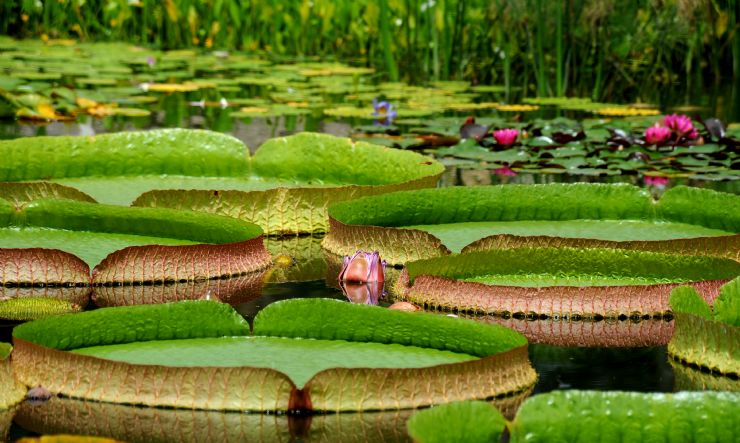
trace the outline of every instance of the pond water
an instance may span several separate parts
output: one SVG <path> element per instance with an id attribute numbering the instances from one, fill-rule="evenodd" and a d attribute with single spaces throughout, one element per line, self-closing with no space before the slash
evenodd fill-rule
<path id="1" fill-rule="evenodd" d="M 688 386 L 677 383 L 674 369 L 666 353 L 666 344 L 672 329 L 671 320 L 656 320 L 577 323 L 537 320 L 518 320 L 517 329 L 526 331 L 533 343 L 530 348 L 530 358 L 539 376 L 531 395 L 562 389 L 625 390 L 647 392 L 671 392 Z M 206 128 L 230 133 L 246 143 L 253 150 L 268 138 L 308 130 L 347 136 L 356 134 L 361 122 L 353 119 L 333 119 L 308 115 L 267 118 L 231 118 L 227 109 L 197 107 L 189 103 L 202 97 L 173 95 L 161 98 L 152 115 L 145 118 L 116 116 L 102 119 L 83 117 L 73 123 L 26 124 L 13 121 L 0 121 L 0 139 L 39 135 L 92 135 L 101 133 L 157 127 L 177 127 Z M 323 297 L 348 300 L 334 283 L 336 276 L 329 275 L 331 268 L 319 246 L 302 253 L 293 271 L 295 281 L 282 283 L 268 282 L 264 287 L 241 298 L 235 307 L 250 322 L 261 309 L 278 300 L 300 297 Z M 510 183 L 545 183 L 562 181 L 621 182 L 641 183 L 638 175 L 576 175 L 523 172 L 514 177 L 486 168 L 471 168 L 469 163 L 449 161 L 441 186 Z M 304 440 L 306 426 L 316 426 L 323 418 L 315 418 L 314 423 L 280 417 L 258 418 L 225 413 L 223 421 L 255 419 L 260 423 L 263 440 Z M 669 185 L 687 184 L 740 193 L 740 180 L 709 181 L 692 178 L 674 178 Z M 172 422 L 161 419 L 164 427 L 168 422 L 172 429 L 150 429 L 162 441 L 179 426 L 197 427 L 201 417 L 194 412 L 185 412 Z M 11 429 L 11 439 L 44 431 L 59 431 L 54 427 L 29 429 L 16 423 Z M 293 238 L 282 240 L 270 239 L 271 251 L 291 255 Z M 405 440 L 406 436 L 389 428 L 387 433 L 367 434 L 366 440 Z M 612 225 L 604 225 L 593 236 L 619 238 Z M 12 323 L 0 326 L 0 341 L 10 341 Z M 106 428 L 102 425 L 94 426 L 93 421 L 110 412 L 83 415 L 93 429 Z M 530 118 L 550 118 L 568 114 L 544 110 Z M 444 114 L 462 123 L 466 113 Z M 644 230 L 646 225 L 620 227 L 625 231 Z M 722 108 L 725 116 L 736 117 L 738 110 Z M 456 246 L 468 243 L 468 239 L 452 239 L 448 241 Z M 515 319 L 486 319 L 510 325 Z M 470 225 L 470 235 L 477 238 L 479 227 Z M 367 414 L 363 423 L 375 423 L 372 414 Z M 649 188 L 657 195 L 664 190 L 663 186 Z M 574 223 L 569 229 L 581 235 L 580 227 Z M 716 111 L 722 100 L 708 104 Z M 666 230 L 667 239 L 681 236 Z M 379 303 L 388 306 L 392 300 L 385 298 Z M 399 420 L 389 420 L 391 427 L 398 426 Z M 249 186 L 267 186 L 273 183 L 256 183 Z M 360 426 L 350 420 L 343 426 Z M 176 412 L 162 410 L 162 417 Z M 60 243 L 75 240 L 59 237 Z M 279 280 L 282 270 L 277 270 L 275 281 Z M 411 129 L 415 124 L 407 124 L 403 129 Z M 92 188 L 106 183 L 91 183 Z M 33 421 L 24 416 L 23 423 Z M 132 187 L 131 195 L 139 193 Z M 531 226 L 534 231 L 543 227 Z"/>

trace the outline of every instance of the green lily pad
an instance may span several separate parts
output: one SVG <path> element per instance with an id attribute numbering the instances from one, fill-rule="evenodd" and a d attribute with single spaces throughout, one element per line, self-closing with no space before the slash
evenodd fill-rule
<path id="1" fill-rule="evenodd" d="M 466 401 L 449 403 L 418 412 L 412 416 L 407 425 L 409 434 L 415 442 L 421 443 L 466 442 L 474 443 L 483 442 L 495 442 L 499 441 L 506 427 L 506 420 L 496 408 L 489 403 L 481 401 Z"/>
<path id="2" fill-rule="evenodd" d="M 699 296 L 693 288 L 681 287 L 674 289 L 671 295 L 670 304 L 675 313 L 675 332 L 668 346 L 668 353 L 677 360 L 702 367 L 716 373 L 736 376 L 740 374 L 740 362 L 734 357 L 740 348 L 740 278 L 736 278 L 720 288 L 719 295 L 714 301 L 714 306 L 710 307 L 705 299 Z"/>
<path id="3" fill-rule="evenodd" d="M 105 373 L 108 389 L 96 392 L 82 387 L 87 383 L 95 383 L 94 376 L 78 384 L 65 384 L 56 370 L 18 371 L 18 379 L 32 385 L 32 378 L 43 377 L 38 382 L 52 391 L 73 397 L 147 405 L 233 410 L 284 411 L 288 409 L 337 411 L 412 407 L 428 404 L 436 397 L 426 392 L 429 381 L 455 371 L 468 378 L 471 370 L 486 372 L 503 370 L 520 371 L 518 377 L 480 379 L 481 386 L 462 394 L 452 388 L 442 390 L 450 398 L 480 395 L 482 391 L 504 392 L 533 384 L 535 377 L 526 357 L 526 340 L 519 334 L 505 328 L 425 314 L 415 315 L 332 300 L 303 299 L 278 302 L 261 311 L 255 319 L 254 336 L 250 336 L 249 324 L 227 305 L 207 301 L 120 308 L 106 308 L 72 316 L 54 317 L 25 324 L 15 329 L 14 338 L 19 349 L 29 346 L 40 351 L 19 352 L 19 367 L 35 361 L 49 348 L 81 373 L 95 374 L 89 370 L 100 365 L 111 365 Z M 161 368 L 155 373 L 141 373 L 135 378 L 159 387 L 154 392 L 137 389 L 125 380 L 147 364 Z M 397 380 L 408 382 L 405 390 L 391 399 L 382 387 Z M 204 386 L 188 381 L 206 374 L 215 382 Z M 417 332 L 433 327 L 437 332 L 434 338 Z M 415 382 L 409 376 L 417 373 L 426 375 Z M 162 393 L 166 386 L 173 388 L 172 395 Z"/>
<path id="4" fill-rule="evenodd" d="M 202 282 L 217 279 L 223 280 L 223 285 L 243 289 L 245 285 L 231 282 L 228 278 L 258 272 L 271 264 L 270 256 L 262 243 L 261 228 L 250 223 L 230 218 L 168 209 L 119 207 L 72 200 L 58 200 L 41 198 L 24 203 L 20 207 L 0 198 L 0 257 L 3 285 L 0 296 L 0 318 L 22 320 L 63 312 L 76 311 L 88 303 L 92 287 L 103 294 L 104 305 L 136 302 L 152 303 L 166 299 L 161 293 L 178 288 L 161 289 L 174 283 Z M 109 287 L 146 286 L 145 290 L 137 290 L 138 297 L 130 297 Z M 214 288 L 214 296 L 219 296 L 229 288 Z M 186 289 L 181 294 L 201 298 Z M 154 293 L 147 299 L 146 291 Z"/>
<path id="5" fill-rule="evenodd" d="M 682 284 L 690 284 L 700 290 L 703 298 L 710 299 L 716 295 L 721 284 L 740 275 L 740 264 L 734 260 L 701 256 L 682 256 L 652 252 L 609 249 L 538 248 L 519 248 L 472 252 L 411 262 L 407 264 L 394 289 L 401 298 L 426 307 L 489 314 L 514 313 L 566 317 L 576 316 L 590 318 L 627 318 L 631 316 L 659 316 L 670 310 L 668 301 L 671 289 Z"/>
<path id="6" fill-rule="evenodd" d="M 13 347 L 8 343 L 0 342 L 0 413 L 9 408 L 22 401 L 26 393 L 26 389 L 15 379 L 10 362 L 10 355 Z M 0 437 L 5 437 L 1 433 Z"/>
<path id="7" fill-rule="evenodd" d="M 307 211 L 318 211 L 330 201 L 339 201 L 356 195 L 377 193 L 407 187 L 433 186 L 444 168 L 440 164 L 415 153 L 395 151 L 331 136 L 305 133 L 291 137 L 274 139 L 266 143 L 251 158 L 246 147 L 236 139 L 226 135 L 205 131 L 176 129 L 111 134 L 92 137 L 42 137 L 0 141 L 0 153 L 5 153 L 8 160 L 0 169 L 0 179 L 7 181 L 49 180 L 82 190 L 103 203 L 128 204 L 144 193 L 148 193 L 136 201 L 138 205 L 174 206 L 193 209 L 202 204 L 216 212 L 257 220 L 271 232 L 282 231 L 293 232 L 326 230 L 325 218 L 318 214 L 304 218 L 295 212 L 293 222 L 272 217 L 258 211 L 247 211 L 245 204 L 280 205 L 273 196 L 289 192 L 301 194 L 299 206 Z M 203 190 L 203 201 L 183 199 L 185 191 L 168 191 L 175 190 Z M 218 198 L 237 198 L 238 191 L 240 204 L 211 205 Z M 269 196 L 261 193 L 253 194 L 247 200 L 245 192 L 268 190 Z M 302 188 L 293 192 L 286 188 Z M 159 194 L 147 191 L 162 190 Z M 361 188 L 352 185 L 368 185 Z"/>
<path id="8" fill-rule="evenodd" d="M 723 392 L 681 392 L 673 394 L 651 393 L 583 391 L 556 391 L 531 397 L 523 404 L 510 428 L 512 443 L 566 441 L 578 441 L 579 436 L 608 436 L 609 441 L 718 441 L 732 441 L 740 430 L 736 418 L 740 410 L 740 394 Z"/>
<path id="9" fill-rule="evenodd" d="M 410 191 L 365 198 L 332 206 L 328 212 L 334 225 L 322 245 L 336 255 L 349 255 L 357 249 L 378 250 L 383 258 L 394 264 L 466 250 L 514 247 L 518 245 L 535 246 L 616 247 L 714 255 L 736 258 L 740 227 L 738 204 L 740 200 L 737 196 L 703 189 L 679 187 L 668 190 L 656 205 L 646 191 L 624 184 L 581 184 L 517 185 L 448 188 Z M 703 201 L 701 211 L 695 206 L 694 201 Z"/>

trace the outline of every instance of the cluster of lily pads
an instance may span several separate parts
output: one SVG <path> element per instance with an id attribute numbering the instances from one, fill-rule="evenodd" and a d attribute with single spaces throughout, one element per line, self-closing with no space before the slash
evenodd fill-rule
<path id="1" fill-rule="evenodd" d="M 740 255 L 740 196 L 706 189 L 674 187 L 656 201 L 648 191 L 628 184 L 567 184 L 434 188 L 445 168 L 440 162 L 420 154 L 327 135 L 306 133 L 269 140 L 253 153 L 233 137 L 207 131 L 175 129 L 74 137 L 32 137 L 0 142 L 0 257 L 1 261 L 0 316 L 14 320 L 38 319 L 14 328 L 11 366 L 8 362 L 9 346 L 0 347 L 0 408 L 16 406 L 29 388 L 46 402 L 20 405 L 19 420 L 30 428 L 80 432 L 79 413 L 114 403 L 200 410 L 282 412 L 292 417 L 314 412 L 399 411 L 463 400 L 492 399 L 510 419 L 538 378 L 529 360 L 528 343 L 543 341 L 532 328 L 509 327 L 512 320 L 559 326 L 656 323 L 673 327 L 664 336 L 677 363 L 701 367 L 723 380 L 737 378 Z M 327 281 L 344 289 L 355 304 L 330 300 L 300 299 L 275 303 L 259 312 L 252 327 L 227 304 L 266 281 L 315 278 L 315 273 L 292 268 L 295 253 L 273 245 L 277 236 L 321 233 Z M 597 394 L 568 392 L 564 400 L 538 395 L 525 403 L 510 429 L 514 439 L 561 427 L 563 435 L 576 435 L 567 412 L 540 422 L 558 400 L 575 410 L 601 401 Z M 676 403 L 658 395 L 614 394 L 620 407 L 670 415 L 698 405 L 737 404 L 737 394 L 676 395 Z M 141 429 L 99 423 L 100 429 L 116 429 L 117 439 L 142 439 Z M 399 312 L 374 305 L 381 299 L 404 302 L 399 307 L 433 312 Z M 597 408 L 583 429 L 607 419 L 610 409 Z M 384 416 L 405 436 L 405 416 Z M 121 406 L 119 413 L 131 418 L 151 413 Z M 76 313 L 91 301 L 106 308 Z M 316 243 L 298 246 L 316 253 Z M 642 421 L 634 432 L 647 432 Z"/>

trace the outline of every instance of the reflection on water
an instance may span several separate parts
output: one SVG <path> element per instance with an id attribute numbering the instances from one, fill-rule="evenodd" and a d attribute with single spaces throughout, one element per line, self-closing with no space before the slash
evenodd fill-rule
<path id="1" fill-rule="evenodd" d="M 55 397 L 43 404 L 22 403 L 15 414 L 15 422 L 28 432 L 54 434 L 78 434 L 112 438 L 133 443 L 142 442 L 286 442 L 293 441 L 316 442 L 324 441 L 343 442 L 406 442 L 410 440 L 406 433 L 406 422 L 415 410 L 299 415 L 244 413 L 175 409 L 148 408 Z M 512 419 L 515 412 L 531 391 L 526 391 L 516 395 L 490 400 L 506 416 Z M 15 434 L 20 436 L 20 429 L 16 429 Z"/>

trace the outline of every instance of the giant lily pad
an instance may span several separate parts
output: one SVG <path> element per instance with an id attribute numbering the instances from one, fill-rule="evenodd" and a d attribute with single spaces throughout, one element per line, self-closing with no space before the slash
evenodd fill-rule
<path id="1" fill-rule="evenodd" d="M 452 252 L 531 246 L 610 247 L 720 256 L 738 259 L 740 248 L 740 196 L 702 189 L 679 187 L 667 191 L 659 202 L 654 203 L 649 193 L 630 184 L 579 184 L 517 185 L 477 187 L 462 187 L 409 191 L 365 198 L 333 205 L 330 209 L 330 231 L 323 244 L 326 249 L 338 255 L 349 255 L 357 249 L 376 250 L 390 263 L 402 264 L 408 261 L 448 254 Z"/>
<path id="2" fill-rule="evenodd" d="M 326 230 L 326 207 L 331 203 L 355 197 L 399 190 L 435 186 L 444 166 L 418 154 L 399 151 L 326 135 L 306 133 L 267 141 L 251 158 L 244 144 L 232 137 L 209 131 L 169 129 L 144 132 L 117 133 L 90 137 L 42 137 L 0 141 L 0 152 L 7 159 L 0 168 L 0 180 L 13 181 L 48 180 L 79 189 L 102 203 L 128 204 L 135 200 L 137 206 L 163 206 L 207 211 L 249 220 L 259 224 L 268 233 L 299 232 L 322 232 Z"/>
<path id="3" fill-rule="evenodd" d="M 52 392 L 67 396 L 113 402 L 202 409 L 274 411 L 303 410 L 335 411 L 401 409 L 437 403 L 448 399 L 485 398 L 527 390 L 537 377 L 528 362 L 526 338 L 506 328 L 425 314 L 414 315 L 367 306 L 353 305 L 339 301 L 303 299 L 273 303 L 259 313 L 254 322 L 254 335 L 249 335 L 249 325 L 227 305 L 206 301 L 194 301 L 171 304 L 110 308 L 34 321 L 14 329 L 15 359 L 18 380 L 29 386 L 42 385 Z M 463 391 L 457 389 L 460 383 L 469 387 Z M 433 329 L 434 335 L 424 333 Z"/>
<path id="4" fill-rule="evenodd" d="M 540 344 L 573 348 L 643 348 L 667 345 L 673 335 L 674 323 L 670 317 L 662 318 L 644 318 L 640 315 L 632 315 L 622 320 L 612 318 L 601 321 L 591 321 L 580 318 L 543 318 L 530 314 L 514 317 L 494 315 L 480 316 L 463 314 L 462 316 L 484 322 L 501 325 L 517 331 L 526 336 L 530 344 Z"/>
<path id="5" fill-rule="evenodd" d="M 10 361 L 10 356 L 12 349 L 10 344 L 0 342 L 0 411 L 7 409 L 18 403 L 24 398 L 26 391 L 22 384 L 15 379 Z M 1 432 L 0 437 L 4 437 Z M 0 424 L 0 430 L 3 428 Z"/>
<path id="6" fill-rule="evenodd" d="M 530 314 L 573 318 L 628 318 L 632 316 L 660 316 L 670 309 L 668 302 L 670 291 L 681 284 L 689 284 L 697 289 L 705 299 L 710 301 L 717 297 L 721 285 L 740 274 L 740 263 L 733 260 L 713 257 L 674 255 L 653 252 L 610 249 L 542 248 L 516 248 L 473 252 L 409 262 L 396 283 L 395 293 L 403 299 L 432 308 L 489 314 L 526 315 Z"/>
<path id="7" fill-rule="evenodd" d="M 0 316 L 23 321 L 21 314 L 35 311 L 39 314 L 59 313 L 60 309 L 50 301 L 15 301 L 19 298 L 59 298 L 76 305 L 85 306 L 93 287 L 100 290 L 104 304 L 135 303 L 139 298 L 120 296 L 123 287 L 144 287 L 148 290 L 173 291 L 163 287 L 178 283 L 187 285 L 245 275 L 264 269 L 272 262 L 262 242 L 262 231 L 258 226 L 240 220 L 207 214 L 152 208 L 130 208 L 69 200 L 41 199 L 19 205 L 0 199 L 0 257 L 2 286 L 0 290 Z M 228 279 L 218 285 L 232 284 Z"/>
<path id="8" fill-rule="evenodd" d="M 733 441 L 740 430 L 736 418 L 740 410 L 740 394 L 725 392 L 680 392 L 675 394 L 624 392 L 614 391 L 610 392 L 569 390 L 552 392 L 531 397 L 520 408 L 513 422 L 505 423 L 499 412 L 482 402 L 457 402 L 418 412 L 409 421 L 409 432 L 420 443 L 444 441 L 441 436 L 458 436 L 454 441 L 474 442 L 497 441 L 506 426 L 512 443 L 531 442 L 552 442 L 603 441 L 625 442 L 660 441 L 680 442 L 709 441 L 718 442 Z M 486 432 L 486 438 L 469 438 Z M 475 432 L 465 432 L 472 427 Z"/>
<path id="9" fill-rule="evenodd" d="M 696 365 L 720 374 L 736 376 L 740 375 L 740 360 L 737 356 L 740 349 L 740 278 L 736 278 L 720 288 L 720 294 L 714 301 L 712 309 L 696 292 L 693 288 L 687 287 L 676 288 L 671 295 L 670 303 L 675 313 L 676 330 L 668 346 L 668 351 L 671 356 L 685 363 Z"/>
<path id="10" fill-rule="evenodd" d="M 678 442 L 701 441 L 732 441 L 740 432 L 737 416 L 740 412 L 740 396 L 734 393 L 716 392 L 684 392 L 673 394 L 627 392 L 577 391 L 557 391 L 532 397 L 523 404 L 510 428 L 512 443 L 528 442 L 577 441 L 585 436 L 608 436 L 610 440 L 626 442 L 635 441 L 674 441 Z"/>
<path id="11" fill-rule="evenodd" d="M 416 411 L 411 409 L 372 412 L 364 411 L 353 413 L 304 415 L 292 414 L 245 414 L 241 412 L 173 409 L 134 406 L 57 397 L 41 404 L 22 403 L 15 416 L 15 421 L 25 429 L 41 433 L 81 434 L 112 438 L 132 443 L 141 443 L 173 441 L 198 443 L 204 441 L 241 441 L 282 442 L 300 439 L 306 441 L 332 441 L 407 442 L 406 421 Z M 492 404 L 505 415 L 511 418 L 529 393 L 493 399 Z"/>

